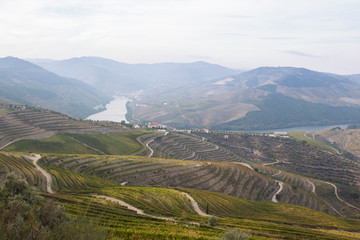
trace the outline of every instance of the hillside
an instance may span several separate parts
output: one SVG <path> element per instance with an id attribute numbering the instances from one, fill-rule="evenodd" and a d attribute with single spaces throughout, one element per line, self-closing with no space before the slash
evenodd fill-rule
<path id="1" fill-rule="evenodd" d="M 105 134 L 58 134 L 50 137 L 46 137 L 39 139 L 31 139 L 21 140 L 11 144 L 3 149 L 3 151 L 14 152 L 28 152 L 51 153 L 74 154 L 122 155 L 126 155 L 135 153 L 141 151 L 145 148 L 137 139 L 140 136 L 148 134 L 150 132 L 142 131 L 132 131 L 130 132 L 125 130 L 121 132 L 112 132 Z"/>
<path id="2" fill-rule="evenodd" d="M 342 151 L 348 152 L 349 153 L 355 156 L 359 159 L 360 157 L 360 130 L 358 129 L 333 129 L 329 130 L 324 130 L 316 132 L 313 133 L 313 136 L 321 141 L 334 146 L 338 148 Z"/>
<path id="3" fill-rule="evenodd" d="M 134 119 L 149 121 L 161 122 L 179 127 L 209 127 L 215 129 L 264 129 L 281 128 L 297 126 L 338 124 L 343 123 L 354 123 L 360 116 L 360 85 L 349 79 L 349 77 L 313 71 L 301 68 L 283 67 L 263 67 L 220 80 L 208 81 L 197 86 L 183 87 L 173 91 L 162 92 L 152 96 L 148 95 L 134 102 L 129 105 L 134 113 Z"/>
<path id="4" fill-rule="evenodd" d="M 57 155 L 55 158 L 48 156 L 41 160 L 41 166 L 52 175 L 50 188 L 54 189 L 55 193 L 42 193 L 45 197 L 65 206 L 66 212 L 72 216 L 82 215 L 108 230 L 111 238 L 118 239 L 213 239 L 228 229 L 235 228 L 240 228 L 257 239 L 355 239 L 359 237 L 359 220 L 336 217 L 309 209 L 287 204 L 250 201 L 218 193 L 186 188 L 120 186 L 99 176 L 73 172 L 77 167 L 73 164 L 85 158 L 72 155 Z M 15 171 L 26 177 L 30 183 L 38 186 L 46 192 L 44 177 L 40 171 L 35 168 L 32 162 L 37 165 L 35 158 L 18 154 L 0 153 L 0 164 L 5 168 L 4 172 Z M 206 225 L 207 217 L 200 214 L 199 210 L 195 209 L 193 204 L 184 193 L 188 194 L 202 211 L 208 210 L 210 214 L 217 215 L 219 228 Z M 53 163 L 64 161 L 62 165 L 45 164 L 50 158 Z M 72 170 L 64 168 L 73 165 Z M 124 203 L 131 207 L 124 207 Z"/>
<path id="5" fill-rule="evenodd" d="M 94 107 L 107 103 L 109 99 L 99 94 L 96 89 L 89 86 L 89 85 L 78 80 L 59 76 L 36 65 L 20 59 L 11 57 L 0 58 L 0 101 L 4 102 L 31 105 L 57 111 L 68 114 L 74 117 L 84 118 L 95 112 Z"/>
<path id="6" fill-rule="evenodd" d="M 24 139 L 35 139 L 48 137 L 58 133 L 106 133 L 114 131 L 127 131 L 127 129 L 122 127 L 117 124 L 105 123 L 100 123 L 76 119 L 60 113 L 48 110 L 28 106 L 0 103 L 0 149 L 14 142 Z"/>
<path id="7" fill-rule="evenodd" d="M 265 175 L 276 176 L 276 179 L 281 176 L 288 176 L 286 182 L 293 187 L 297 187 L 302 186 L 306 191 L 311 191 L 309 182 L 314 181 L 305 178 L 308 177 L 324 181 L 328 181 L 339 186 L 340 195 L 349 202 L 359 207 L 360 193 L 359 188 L 360 180 L 359 176 L 360 166 L 357 161 L 348 159 L 341 155 L 328 151 L 336 149 L 330 147 L 326 148 L 320 144 L 314 146 L 307 144 L 303 141 L 299 141 L 289 138 L 277 138 L 268 136 L 261 134 L 256 135 L 243 133 L 226 133 L 227 138 L 224 138 L 224 132 L 214 133 L 206 133 L 194 132 L 191 134 L 186 134 L 170 133 L 164 136 L 157 136 L 153 138 L 149 135 L 139 138 L 145 143 L 152 148 L 152 153 L 146 151 L 141 155 L 148 156 L 156 156 L 166 158 L 193 160 L 235 162 L 242 164 L 246 166 L 246 163 L 256 164 L 256 169 L 261 172 L 259 166 L 271 166 L 276 169 L 266 169 Z M 294 177 L 287 174 L 284 172 L 296 173 L 304 177 L 295 176 L 296 183 L 293 182 Z M 332 187 L 319 184 L 328 191 L 333 191 Z M 348 214 L 352 209 L 347 209 L 343 208 Z"/>
<path id="8" fill-rule="evenodd" d="M 230 69 L 222 66 L 204 62 L 184 63 L 169 63 L 147 64 L 130 64 L 119 62 L 114 60 L 97 57 L 79 57 L 60 61 L 50 60 L 29 60 L 34 63 L 50 71 L 58 74 L 62 76 L 78 79 L 102 91 L 112 95 L 117 94 L 128 94 L 135 91 L 151 89 L 152 92 L 155 89 L 173 88 L 211 80 L 228 76 L 240 72 L 237 70 Z"/>

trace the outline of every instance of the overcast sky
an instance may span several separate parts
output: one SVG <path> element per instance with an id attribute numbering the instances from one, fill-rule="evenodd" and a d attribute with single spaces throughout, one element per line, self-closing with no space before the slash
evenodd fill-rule
<path id="1" fill-rule="evenodd" d="M 360 0 L 354 0 L 143 0 L 0 0 L 0 57 L 13 56 L 21 58 L 40 58 L 63 59 L 84 56 L 99 56 L 129 63 L 182 62 L 191 62 L 201 60 L 234 68 L 248 69 L 263 66 L 292 66 L 309 68 L 314 70 L 345 74 L 360 73 Z"/>

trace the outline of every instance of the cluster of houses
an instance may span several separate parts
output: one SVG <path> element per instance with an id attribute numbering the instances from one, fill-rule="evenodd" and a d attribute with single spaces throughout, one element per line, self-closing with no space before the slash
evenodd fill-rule
<path id="1" fill-rule="evenodd" d="M 202 129 L 184 130 L 177 130 L 176 128 L 168 126 L 162 123 L 153 122 L 149 122 L 144 125 L 136 124 L 132 124 L 132 128 L 138 129 L 144 127 L 155 129 L 163 129 L 175 131 L 183 131 L 189 133 L 194 132 L 198 132 L 209 133 L 209 129 Z"/>
<path id="2" fill-rule="evenodd" d="M 195 129 L 191 130 L 191 132 L 198 132 L 209 133 L 209 129 Z"/>
<path id="3" fill-rule="evenodd" d="M 165 124 L 153 122 L 150 122 L 146 124 L 146 127 L 156 129 L 164 129 L 171 130 L 175 131 L 176 129 L 176 128 L 165 125 Z"/>
<path id="4" fill-rule="evenodd" d="M 168 130 L 185 132 L 189 134 L 192 132 L 196 132 L 209 133 L 209 129 L 201 129 L 183 130 L 177 130 L 176 128 L 168 126 L 164 124 L 155 122 L 149 122 L 143 126 L 142 126 L 138 124 L 133 124 L 132 127 L 137 129 L 140 128 L 145 127 L 155 129 L 164 130 Z M 268 134 L 268 136 L 277 137 L 288 137 L 288 133 L 286 132 L 273 132 L 272 134 Z M 224 139 L 229 139 L 229 134 L 225 134 L 224 137 Z"/>

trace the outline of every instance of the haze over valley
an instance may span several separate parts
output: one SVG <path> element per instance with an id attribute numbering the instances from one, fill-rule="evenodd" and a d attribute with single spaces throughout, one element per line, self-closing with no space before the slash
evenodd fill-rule
<path id="1" fill-rule="evenodd" d="M 359 2 L 351 0 L 337 1 L 290 1 L 280 0 L 238 1 L 234 0 L 118 1 L 109 0 L 45 1 L 6 0 L 0 3 L 0 119 L 0 239 L 95 239 L 143 240 L 156 239 L 211 240 L 288 239 L 347 240 L 360 239 L 360 68 Z"/>

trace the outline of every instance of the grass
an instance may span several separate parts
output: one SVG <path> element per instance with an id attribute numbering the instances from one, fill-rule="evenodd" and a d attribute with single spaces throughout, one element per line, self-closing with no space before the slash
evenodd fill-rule
<path id="1" fill-rule="evenodd" d="M 10 145 L 3 149 L 4 151 L 13 152 L 27 152 L 50 153 L 57 153 L 64 154 L 68 153 L 73 154 L 71 153 L 86 154 L 98 154 L 100 153 L 84 146 L 68 136 L 62 134 L 58 134 L 50 137 L 39 139 L 35 139 L 21 140 L 14 143 Z"/>
<path id="2" fill-rule="evenodd" d="M 338 150 L 333 147 L 326 144 L 316 139 L 305 136 L 305 132 L 297 131 L 299 132 L 289 132 L 288 135 L 295 139 L 299 141 L 304 141 L 308 144 L 312 146 L 316 147 L 322 150 L 331 152 L 332 153 L 337 154 L 338 152 Z"/>
<path id="3" fill-rule="evenodd" d="M 104 134 L 73 134 L 69 135 L 76 139 L 105 153 L 109 155 L 128 155 L 136 152 L 142 149 L 143 145 L 136 139 L 145 134 L 152 133 L 149 131 L 134 131 L 132 132 L 123 132 Z"/>
<path id="4" fill-rule="evenodd" d="M 10 145 L 3 149 L 4 151 L 13 152 L 31 152 L 46 153 L 69 154 L 101 154 L 101 152 L 111 155 L 117 155 L 130 154 L 141 150 L 144 146 L 136 139 L 140 136 L 150 132 L 145 131 L 135 131 L 131 132 L 123 132 L 104 134 L 68 134 L 70 135 L 60 134 L 45 138 L 39 139 L 31 139 L 18 141 Z M 89 148 L 85 145 L 91 146 Z M 91 148 L 99 150 L 97 151 Z M 82 143 L 87 145 L 80 144 Z"/>

